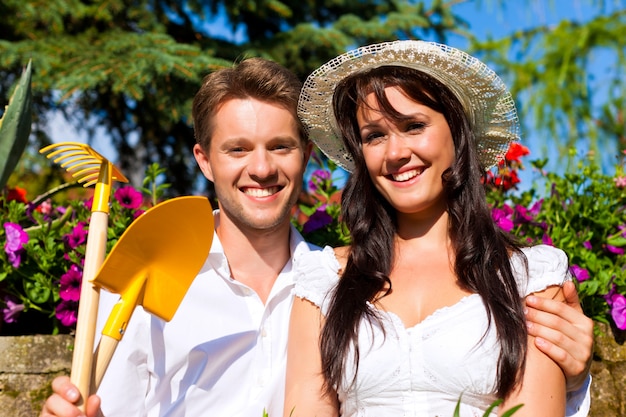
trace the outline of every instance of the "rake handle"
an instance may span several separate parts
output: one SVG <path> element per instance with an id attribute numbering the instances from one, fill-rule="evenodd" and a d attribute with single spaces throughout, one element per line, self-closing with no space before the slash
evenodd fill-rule
<path id="1" fill-rule="evenodd" d="M 94 341 L 99 299 L 99 289 L 92 282 L 104 260 L 106 249 L 108 222 L 108 213 L 94 210 L 91 214 L 86 250 L 77 320 L 75 341 L 70 378 L 80 391 L 81 397 L 78 403 L 79 408 L 84 411 L 86 400 L 92 392 L 92 374 Z"/>

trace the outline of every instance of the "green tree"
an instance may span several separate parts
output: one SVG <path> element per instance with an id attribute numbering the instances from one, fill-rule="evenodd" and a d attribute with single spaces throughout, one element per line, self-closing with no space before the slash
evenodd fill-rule
<path id="1" fill-rule="evenodd" d="M 4 95 L 26 61 L 33 60 L 34 127 L 33 149 L 48 144 L 46 117 L 52 109 L 63 111 L 67 119 L 93 140 L 96 129 L 104 127 L 119 155 L 118 167 L 134 182 L 147 165 L 156 162 L 165 167 L 174 193 L 189 193 L 192 189 L 197 171 L 190 151 L 194 142 L 190 119 L 191 100 L 205 74 L 247 56 L 264 56 L 282 63 L 304 78 L 313 69 L 351 46 L 398 38 L 434 36 L 443 41 L 448 31 L 464 29 L 464 23 L 450 11 L 454 1 L 435 1 L 428 8 L 420 2 L 365 0 L 326 1 L 314 0 L 257 1 L 143 0 L 132 2 L 117 0 L 53 0 L 42 3 L 37 0 L 5 0 L 0 5 L 0 91 Z M 207 26 L 221 14 L 228 16 L 231 31 L 242 33 L 240 40 L 228 40 L 214 34 Z"/>
<path id="2" fill-rule="evenodd" d="M 559 158 L 567 160 L 570 169 L 576 170 L 575 159 L 584 156 L 569 150 L 583 147 L 592 150 L 611 149 L 610 157 L 626 149 L 626 78 L 624 74 L 626 58 L 626 2 L 618 1 L 596 3 L 598 9 L 607 11 L 583 23 L 565 20 L 554 26 L 543 25 L 516 32 L 503 39 L 472 40 L 471 49 L 497 68 L 497 72 L 506 76 L 514 97 L 522 97 L 520 108 L 521 120 L 527 131 L 538 131 L 545 139 L 544 143 L 555 147 L 546 146 L 542 153 L 546 154 L 557 149 Z M 613 167 L 616 159 L 608 158 L 604 162 Z M 556 7 L 569 2 L 547 2 Z M 572 8 L 585 2 L 577 1 L 570 4 Z M 557 155 L 552 153 L 554 161 Z M 535 150 L 536 155 L 542 150 Z"/>

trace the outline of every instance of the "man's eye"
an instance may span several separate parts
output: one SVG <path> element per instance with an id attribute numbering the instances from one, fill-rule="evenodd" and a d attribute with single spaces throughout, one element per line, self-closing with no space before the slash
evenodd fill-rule
<path id="1" fill-rule="evenodd" d="M 245 152 L 245 149 L 242 147 L 232 147 L 234 148 L 229 148 L 228 151 L 230 153 L 240 153 Z"/>

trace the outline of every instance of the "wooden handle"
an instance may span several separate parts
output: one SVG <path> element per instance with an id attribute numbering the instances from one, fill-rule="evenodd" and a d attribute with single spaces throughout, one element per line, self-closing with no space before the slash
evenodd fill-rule
<path id="1" fill-rule="evenodd" d="M 95 360 L 94 381 L 94 390 L 97 390 L 101 382 L 119 341 L 119 340 L 113 337 L 103 334 L 101 338 L 95 354 L 96 358 Z"/>
<path id="2" fill-rule="evenodd" d="M 92 392 L 92 375 L 94 340 L 99 300 L 99 289 L 92 282 L 104 260 L 106 249 L 108 222 L 108 213 L 102 212 L 92 212 L 89 226 L 79 305 L 77 320 L 75 341 L 70 379 L 78 388 L 81 394 L 81 398 L 77 404 L 83 412 L 86 400 Z"/>

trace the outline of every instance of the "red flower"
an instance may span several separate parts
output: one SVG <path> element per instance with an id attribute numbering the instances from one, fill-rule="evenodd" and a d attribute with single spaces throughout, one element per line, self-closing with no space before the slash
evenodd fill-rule
<path id="1" fill-rule="evenodd" d="M 516 142 L 512 142 L 504 158 L 508 161 L 521 162 L 520 158 L 530 153 L 528 148 Z"/>
<path id="2" fill-rule="evenodd" d="M 24 189 L 20 187 L 17 186 L 13 188 L 9 188 L 8 191 L 6 200 L 8 201 L 12 201 L 14 200 L 23 203 L 27 203 L 26 195 L 27 191 Z"/>

